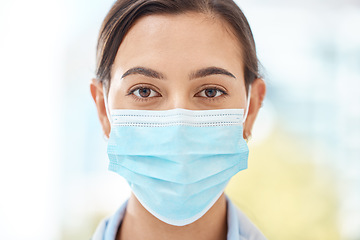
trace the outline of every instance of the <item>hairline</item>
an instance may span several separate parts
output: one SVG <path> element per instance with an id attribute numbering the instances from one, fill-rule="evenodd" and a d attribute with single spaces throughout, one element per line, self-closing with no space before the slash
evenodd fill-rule
<path id="1" fill-rule="evenodd" d="M 240 58 L 244 72 L 245 84 L 247 88 L 255 79 L 259 77 L 259 62 L 256 54 L 256 50 L 252 32 L 246 17 L 241 9 L 237 6 L 238 10 L 230 10 L 229 7 L 234 7 L 231 5 L 238 5 L 232 0 L 224 1 L 225 4 L 213 2 L 213 0 L 199 0 L 200 5 L 177 6 L 177 0 L 173 0 L 175 5 L 170 4 L 162 6 L 161 0 L 150 0 L 152 1 L 139 0 L 137 5 L 125 1 L 117 0 L 106 16 L 100 31 L 97 48 L 97 63 L 96 70 L 97 80 L 106 85 L 111 82 L 111 74 L 117 52 L 125 37 L 138 20 L 144 17 L 154 15 L 168 15 L 168 16 L 197 13 L 206 16 L 204 20 L 212 20 L 220 22 L 224 27 L 223 29 L 233 38 L 234 36 L 239 45 L 237 45 L 240 51 Z M 117 42 L 116 38 L 121 40 Z"/>

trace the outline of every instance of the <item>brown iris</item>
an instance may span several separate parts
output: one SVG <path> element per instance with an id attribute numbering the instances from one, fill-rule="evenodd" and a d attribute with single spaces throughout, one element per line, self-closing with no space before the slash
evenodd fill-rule
<path id="1" fill-rule="evenodd" d="M 151 89 L 147 88 L 141 88 L 137 91 L 139 91 L 139 95 L 144 98 L 145 98 L 149 97 L 151 93 Z"/>
<path id="2" fill-rule="evenodd" d="M 205 95 L 210 98 L 214 98 L 217 94 L 217 90 L 215 89 L 206 89 L 205 91 Z"/>

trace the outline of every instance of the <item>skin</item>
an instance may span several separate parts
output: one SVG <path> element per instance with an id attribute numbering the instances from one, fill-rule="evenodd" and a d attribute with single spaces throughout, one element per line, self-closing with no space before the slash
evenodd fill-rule
<path id="1" fill-rule="evenodd" d="M 240 45 L 238 39 L 234 36 L 226 23 L 214 16 L 197 13 L 187 13 L 178 15 L 154 15 L 140 18 L 128 32 L 118 50 L 111 74 L 111 82 L 108 94 L 109 109 L 167 110 L 177 108 L 196 110 L 225 109 L 238 108 L 245 109 L 247 105 L 247 97 L 244 79 L 244 72 Z M 131 195 L 121 227 L 116 239 L 129 240 L 146 239 L 153 240 L 172 239 L 205 240 L 226 239 L 227 230 L 226 201 L 224 194 L 205 215 L 193 223 L 182 227 L 171 226 L 159 220 L 149 213 L 138 201 L 135 196 Z M 257 78 L 252 85 L 248 116 L 244 125 L 244 138 L 251 136 L 251 130 L 265 95 L 266 89 L 264 81 Z M 105 135 L 109 136 L 111 128 L 105 109 L 103 88 L 101 84 L 94 78 L 89 86 L 98 111 L 98 115 Z"/>

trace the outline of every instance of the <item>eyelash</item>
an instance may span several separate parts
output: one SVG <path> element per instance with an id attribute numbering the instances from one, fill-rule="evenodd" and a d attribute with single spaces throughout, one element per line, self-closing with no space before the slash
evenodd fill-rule
<path id="1" fill-rule="evenodd" d="M 208 101 L 218 101 L 222 99 L 223 98 L 227 97 L 228 93 L 224 89 L 214 86 L 207 86 L 205 87 L 199 91 L 197 93 L 195 96 L 202 92 L 206 90 L 215 90 L 223 94 L 221 95 L 220 96 L 211 98 L 212 97 L 201 97 L 207 100 Z"/>
<path id="2" fill-rule="evenodd" d="M 146 101 L 152 100 L 150 99 L 154 97 L 148 98 L 141 98 L 137 97 L 134 93 L 135 92 L 138 90 L 143 89 L 150 89 L 151 91 L 155 91 L 157 93 L 161 96 L 161 93 L 160 95 L 159 90 L 155 90 L 154 87 L 147 85 L 137 85 L 137 86 L 130 89 L 126 95 L 126 96 L 130 96 L 134 98 L 135 101 L 148 102 Z"/>
<path id="3" fill-rule="evenodd" d="M 130 89 L 126 95 L 127 96 L 131 96 L 135 99 L 133 100 L 139 101 L 146 102 L 150 100 L 155 97 L 150 97 L 141 98 L 137 97 L 134 93 L 135 92 L 138 90 L 146 88 L 156 92 L 157 93 L 161 96 L 161 95 L 157 89 L 156 91 L 153 87 L 146 85 L 139 85 L 135 87 Z M 195 96 L 204 91 L 210 89 L 218 91 L 222 93 L 222 95 L 213 98 L 207 97 L 200 97 L 207 100 L 208 101 L 217 101 L 222 99 L 220 98 L 224 98 L 227 97 L 228 93 L 225 90 L 218 87 L 212 86 L 207 86 L 200 90 L 195 94 Z"/>

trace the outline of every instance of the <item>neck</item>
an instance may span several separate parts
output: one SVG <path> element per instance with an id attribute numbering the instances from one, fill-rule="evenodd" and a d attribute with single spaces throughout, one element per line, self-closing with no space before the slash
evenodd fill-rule
<path id="1" fill-rule="evenodd" d="M 194 240 L 226 240 L 227 236 L 227 214 L 226 199 L 224 193 L 207 213 L 197 221 L 188 225 L 179 227 L 167 224 L 159 220 L 147 211 L 139 202 L 133 194 L 132 194 L 128 202 L 125 215 L 116 239 L 119 240 L 138 240 L 142 239 L 155 240 L 166 240 L 170 239 L 175 240 L 181 239 Z"/>

